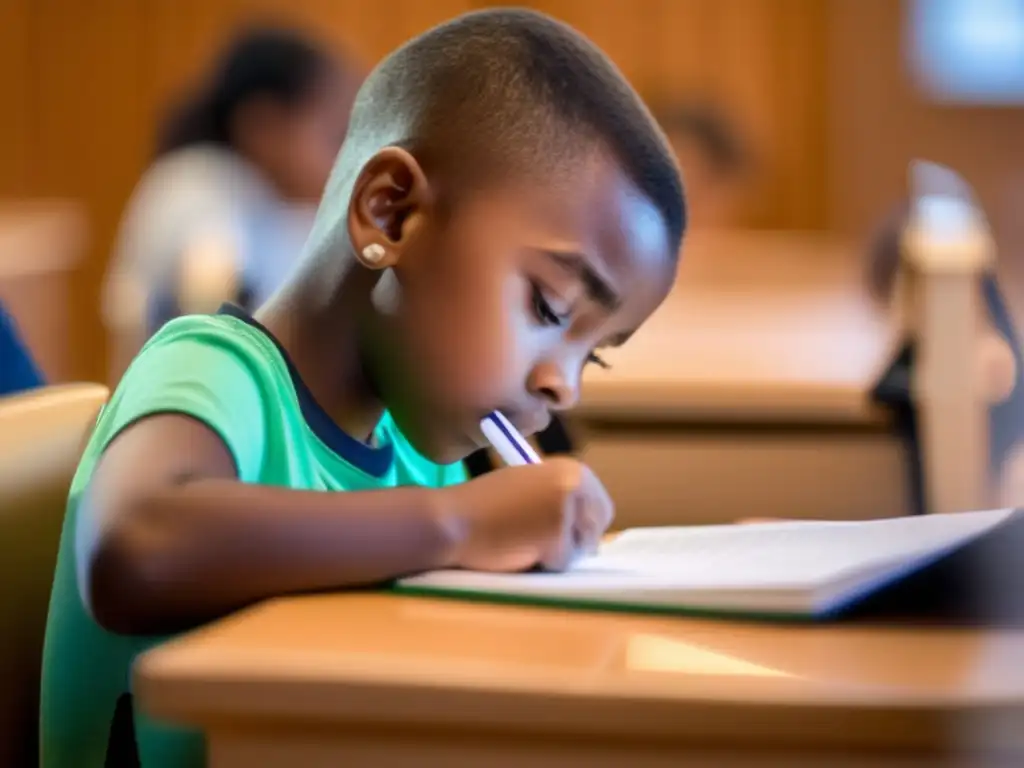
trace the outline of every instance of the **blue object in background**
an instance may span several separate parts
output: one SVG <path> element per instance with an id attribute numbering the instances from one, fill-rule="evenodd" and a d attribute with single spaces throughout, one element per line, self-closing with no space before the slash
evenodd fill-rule
<path id="1" fill-rule="evenodd" d="M 912 0 L 908 9 L 907 41 L 909 65 L 917 85 L 931 98 L 940 102 L 976 105 L 1024 105 L 1024 0 Z"/>
<path id="2" fill-rule="evenodd" d="M 5 396 L 42 386 L 46 382 L 21 339 L 14 321 L 0 304 L 0 396 Z"/>

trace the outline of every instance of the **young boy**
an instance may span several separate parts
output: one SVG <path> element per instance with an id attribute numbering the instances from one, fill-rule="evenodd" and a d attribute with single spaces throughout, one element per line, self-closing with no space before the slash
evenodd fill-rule
<path id="1" fill-rule="evenodd" d="M 160 639 L 274 595 L 381 584 L 405 574 L 441 567 L 501 570 L 566 567 L 579 551 L 594 547 L 612 517 L 611 501 L 589 469 L 568 458 L 496 471 L 465 483 L 460 460 L 483 444 L 478 424 L 483 415 L 498 408 L 526 434 L 542 429 L 552 413 L 575 403 L 582 368 L 602 347 L 624 343 L 662 301 L 673 282 L 685 216 L 680 178 L 667 144 L 640 100 L 605 56 L 572 30 L 535 12 L 498 9 L 467 15 L 427 32 L 393 53 L 371 74 L 358 96 L 347 138 L 327 187 L 301 269 L 253 318 L 234 310 L 172 321 L 145 346 L 103 411 L 73 483 L 55 580 L 45 652 L 42 716 L 43 766 L 87 768 L 137 760 L 146 768 L 203 765 L 201 738 L 133 716 L 129 694 L 130 662 Z"/>

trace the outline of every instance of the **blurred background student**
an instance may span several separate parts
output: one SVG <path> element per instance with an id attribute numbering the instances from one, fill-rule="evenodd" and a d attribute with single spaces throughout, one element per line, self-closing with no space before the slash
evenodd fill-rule
<path id="1" fill-rule="evenodd" d="M 740 226 L 749 185 L 753 178 L 754 164 L 752 153 L 740 131 L 720 110 L 710 105 L 694 101 L 682 100 L 655 105 L 653 110 L 675 151 L 683 173 L 686 191 L 690 229 L 728 229 Z"/>
<path id="2" fill-rule="evenodd" d="M 206 80 L 169 116 L 159 137 L 156 159 L 140 180 L 125 211 L 104 286 L 103 313 L 112 345 L 110 380 L 115 383 L 146 339 L 165 322 L 180 314 L 215 311 L 224 300 L 251 308 L 260 305 L 280 284 L 301 254 L 318 200 L 347 129 L 349 112 L 360 82 L 360 69 L 292 30 L 265 27 L 248 29 L 231 41 Z"/>

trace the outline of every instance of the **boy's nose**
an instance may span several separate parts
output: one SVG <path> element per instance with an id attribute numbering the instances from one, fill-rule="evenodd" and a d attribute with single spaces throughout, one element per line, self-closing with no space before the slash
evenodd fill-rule
<path id="1" fill-rule="evenodd" d="M 533 369 L 528 384 L 528 389 L 531 395 L 544 401 L 547 407 L 552 410 L 562 410 L 570 408 L 575 405 L 578 399 L 578 376 L 567 376 L 562 368 L 555 364 L 540 364 Z"/>

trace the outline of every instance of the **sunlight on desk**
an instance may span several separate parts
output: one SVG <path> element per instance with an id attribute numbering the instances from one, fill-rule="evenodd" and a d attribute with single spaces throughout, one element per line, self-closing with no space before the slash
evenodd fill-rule
<path id="1" fill-rule="evenodd" d="M 631 671 L 641 671 L 677 673 L 693 675 L 774 677 L 792 677 L 788 673 L 667 637 L 649 634 L 637 634 L 628 639 L 626 651 L 626 668 Z"/>

